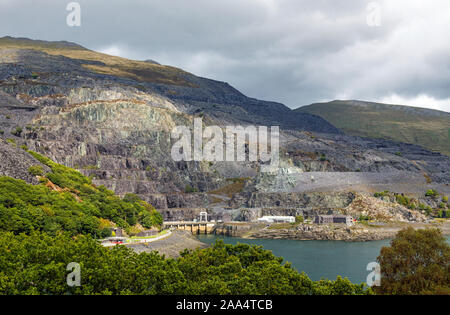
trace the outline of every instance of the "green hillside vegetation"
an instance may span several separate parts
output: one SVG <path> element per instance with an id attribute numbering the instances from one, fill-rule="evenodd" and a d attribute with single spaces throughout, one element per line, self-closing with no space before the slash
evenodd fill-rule
<path id="1" fill-rule="evenodd" d="M 153 207 L 133 194 L 128 194 L 122 199 L 102 186 L 96 188 L 90 179 L 73 169 L 53 162 L 49 159 L 34 152 L 27 151 L 42 163 L 50 167 L 52 171 L 39 178 L 42 184 L 32 185 L 20 180 L 7 177 L 0 177 L 0 230 L 28 234 L 34 231 L 42 231 L 54 235 L 61 231 L 67 232 L 71 235 L 84 234 L 89 234 L 96 238 L 110 236 L 110 225 L 116 225 L 130 231 L 131 227 L 139 223 L 145 228 L 162 225 L 162 217 Z M 36 175 L 42 174 L 42 168 L 35 166 L 29 169 L 30 173 Z"/>
<path id="2" fill-rule="evenodd" d="M 127 195 L 122 199 L 102 186 L 96 188 L 89 179 L 77 171 L 57 163 L 35 152 L 26 151 L 52 170 L 46 174 L 41 166 L 30 166 L 29 171 L 40 178 L 41 184 L 33 185 L 8 177 L 0 177 L 0 294 L 48 294 L 52 295 L 73 294 L 203 294 L 337 294 L 374 294 L 365 284 L 353 284 L 347 279 L 311 281 L 306 274 L 298 272 L 280 258 L 259 246 L 243 245 L 226 245 L 220 241 L 210 248 L 194 251 L 184 251 L 178 259 L 167 259 L 156 252 L 138 254 L 125 246 L 103 247 L 96 238 L 110 236 L 110 230 L 105 226 L 105 222 L 112 222 L 128 230 L 135 224 L 139 223 L 145 227 L 161 225 L 162 216 L 151 206 L 132 194 Z M 67 265 L 72 262 L 80 264 L 81 286 L 69 287 L 66 282 Z"/>
<path id="3" fill-rule="evenodd" d="M 413 107 L 354 101 L 334 101 L 327 103 L 320 103 L 298 108 L 296 111 L 318 115 L 346 133 L 351 135 L 375 138 L 381 138 L 419 145 L 430 150 L 450 155 L 450 113 Z"/>
<path id="4" fill-rule="evenodd" d="M 66 234 L 51 236 L 44 233 L 33 232 L 29 235 L 0 232 L 0 294 L 49 294 L 53 295 L 72 294 L 193 294 L 197 295 L 224 294 L 304 294 L 308 295 L 317 294 L 370 294 L 374 292 L 363 284 L 353 284 L 347 279 L 338 278 L 334 281 L 325 280 L 313 282 L 303 273 L 299 273 L 288 263 L 283 263 L 283 259 L 260 247 L 241 244 L 229 245 L 219 242 L 207 249 L 183 252 L 179 259 L 166 259 L 155 252 L 138 254 L 123 246 L 116 246 L 110 249 L 102 246 L 90 236 L 83 235 L 73 238 Z M 68 273 L 66 266 L 72 262 L 77 262 L 80 266 L 81 286 L 67 286 L 66 279 Z"/>

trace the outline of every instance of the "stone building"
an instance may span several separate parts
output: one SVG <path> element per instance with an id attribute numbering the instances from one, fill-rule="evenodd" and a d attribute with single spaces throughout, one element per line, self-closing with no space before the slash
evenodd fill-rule
<path id="1" fill-rule="evenodd" d="M 333 216 L 331 215 L 316 215 L 315 218 L 314 223 L 319 224 L 328 224 L 333 223 Z"/>
<path id="2" fill-rule="evenodd" d="M 354 218 L 348 215 L 340 215 L 336 214 L 334 215 L 319 215 L 315 216 L 314 223 L 319 224 L 344 223 L 343 224 L 351 225 L 354 224 Z"/>

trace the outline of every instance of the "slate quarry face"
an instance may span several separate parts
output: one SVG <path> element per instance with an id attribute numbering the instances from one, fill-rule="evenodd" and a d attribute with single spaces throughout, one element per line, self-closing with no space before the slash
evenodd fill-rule
<path id="1" fill-rule="evenodd" d="M 0 40 L 0 174 L 35 182 L 26 171 L 29 165 L 36 164 L 19 146 L 24 145 L 60 163 L 77 169 L 94 179 L 95 184 L 104 185 L 119 194 L 136 193 L 159 209 L 186 209 L 215 208 L 221 211 L 225 209 L 277 207 L 294 208 L 301 206 L 310 209 L 317 208 L 321 202 L 333 207 L 345 207 L 352 199 L 347 195 L 351 191 L 381 191 L 384 187 L 419 193 L 431 187 L 446 193 L 450 179 L 450 158 L 417 146 L 389 141 L 346 136 L 339 130 L 318 116 L 293 111 L 281 104 L 248 98 L 225 83 L 194 76 L 181 70 L 146 62 L 128 62 L 101 54 L 93 55 L 77 45 L 74 53 L 71 46 L 51 50 L 43 44 L 25 46 L 6 44 Z M 259 173 L 259 162 L 175 162 L 171 157 L 171 131 L 176 125 L 192 126 L 194 117 L 203 117 L 204 125 L 232 125 L 281 126 L 280 170 L 274 174 Z M 230 179 L 237 179 L 246 183 L 232 191 L 228 199 L 217 200 L 211 192 L 232 189 Z M 14 139 L 14 147 L 8 139 Z"/>

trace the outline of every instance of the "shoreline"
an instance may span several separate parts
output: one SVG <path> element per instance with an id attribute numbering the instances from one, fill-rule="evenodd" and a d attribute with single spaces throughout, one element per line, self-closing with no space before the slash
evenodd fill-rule
<path id="1" fill-rule="evenodd" d="M 367 242 L 385 240 L 394 238 L 398 231 L 411 225 L 414 229 L 429 228 L 439 228 L 445 236 L 450 236 L 450 219 L 442 222 L 426 223 L 388 223 L 378 226 L 368 226 L 364 224 L 360 224 L 350 227 L 343 224 L 318 225 L 314 224 L 299 224 L 290 228 L 279 228 L 284 226 L 276 224 L 264 227 L 256 226 L 252 229 L 243 231 L 234 235 L 224 235 L 222 236 L 256 240 L 261 239 L 286 240 L 311 241 L 331 241 L 358 242 Z M 190 250 L 201 249 L 209 247 L 210 245 L 199 240 L 197 236 L 188 231 L 180 230 L 173 230 L 171 234 L 167 235 L 163 238 L 149 242 L 144 243 L 122 244 L 138 253 L 156 251 L 161 255 L 171 258 L 175 258 L 179 257 L 181 252 L 187 249 Z"/>
<path id="2" fill-rule="evenodd" d="M 341 224 L 320 225 L 310 224 L 300 224 L 294 227 L 285 228 L 281 225 L 273 225 L 238 236 L 247 239 L 277 239 L 300 240 L 317 240 L 359 242 L 363 242 L 376 241 L 394 238 L 397 233 L 402 229 L 410 226 L 415 229 L 432 228 L 438 228 L 442 231 L 443 235 L 450 236 L 450 223 L 447 219 L 446 221 L 433 223 L 388 223 L 381 225 L 373 225 L 357 224 L 351 227 Z"/>

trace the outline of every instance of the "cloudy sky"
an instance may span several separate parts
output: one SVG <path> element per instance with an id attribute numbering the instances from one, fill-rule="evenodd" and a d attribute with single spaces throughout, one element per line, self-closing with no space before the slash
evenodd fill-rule
<path id="1" fill-rule="evenodd" d="M 316 102 L 338 99 L 356 99 L 419 106 L 450 111 L 450 1 L 442 0 L 262 0 L 79 0 L 81 11 L 81 27 L 69 27 L 66 23 L 68 0 L 0 0 L 0 36 L 10 35 L 36 39 L 73 41 L 91 49 L 134 59 L 153 59 L 161 63 L 180 67 L 197 75 L 228 82 L 248 96 L 281 102 L 292 108 Z"/>

